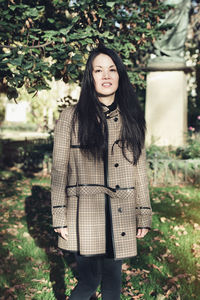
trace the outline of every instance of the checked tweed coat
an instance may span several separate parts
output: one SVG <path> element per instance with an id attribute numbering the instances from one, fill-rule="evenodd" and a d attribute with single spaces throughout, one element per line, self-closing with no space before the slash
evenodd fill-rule
<path id="1" fill-rule="evenodd" d="M 143 150 L 138 162 L 136 166 L 127 161 L 122 154 L 118 140 L 120 133 L 121 120 L 118 108 L 111 112 L 107 111 L 106 115 L 108 131 L 108 154 L 106 180 L 105 179 L 105 162 L 101 162 L 86 158 L 81 152 L 77 137 L 77 127 L 75 133 L 71 133 L 71 122 L 74 110 L 74 106 L 65 109 L 61 114 L 56 126 L 54 136 L 54 142 L 51 192 L 52 198 L 52 204 L 53 228 L 68 227 L 68 240 L 58 237 L 58 246 L 63 249 L 71 251 L 79 251 L 81 255 L 100 255 L 106 253 L 106 230 L 105 207 L 105 194 L 109 195 L 110 202 L 111 227 L 112 239 L 115 259 L 120 259 L 137 255 L 136 233 L 137 228 L 150 228 L 152 211 L 150 205 L 146 167 L 145 151 Z M 126 152 L 128 157 L 132 160 L 132 154 L 127 148 Z M 106 114 L 107 107 L 103 107 Z"/>

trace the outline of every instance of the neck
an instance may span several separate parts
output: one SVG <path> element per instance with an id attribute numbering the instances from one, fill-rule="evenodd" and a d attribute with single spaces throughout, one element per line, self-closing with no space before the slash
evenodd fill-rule
<path id="1" fill-rule="evenodd" d="M 100 94 L 98 98 L 101 103 L 107 106 L 111 105 L 114 101 L 115 99 L 115 94 L 111 94 L 113 95 L 105 96 L 100 96 Z"/>

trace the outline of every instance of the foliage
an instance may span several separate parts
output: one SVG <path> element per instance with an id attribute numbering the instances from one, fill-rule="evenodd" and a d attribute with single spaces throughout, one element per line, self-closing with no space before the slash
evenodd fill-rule
<path id="1" fill-rule="evenodd" d="M 148 173 L 149 183 L 154 186 L 170 186 L 188 184 L 200 184 L 200 160 L 198 159 L 183 160 L 179 159 L 153 159 L 148 161 L 148 170 L 147 168 Z"/>
<path id="2" fill-rule="evenodd" d="M 61 95 L 67 94 L 67 90 L 66 86 L 63 82 L 52 80 L 51 83 L 51 90 L 45 90 L 39 91 L 35 97 L 28 93 L 24 86 L 18 90 L 18 95 L 17 104 L 12 100 L 9 101 L 17 106 L 20 101 L 28 103 L 27 118 L 26 123 L 6 122 L 4 121 L 1 127 L 1 131 L 5 131 L 10 130 L 14 131 L 18 130 L 25 131 L 46 132 L 54 127 L 54 121 L 58 119 L 59 115 L 58 110 L 58 104 Z M 2 106 L 5 110 L 5 102 Z M 74 85 L 71 85 L 72 90 L 74 87 Z M 0 106 L 0 114 L 1 112 L 1 105 Z"/>
<path id="3" fill-rule="evenodd" d="M 197 134 L 195 139 L 191 138 L 188 141 L 187 145 L 183 147 L 178 147 L 176 150 L 176 155 L 181 159 L 189 159 L 200 158 L 200 136 L 197 136 Z"/>
<path id="4" fill-rule="evenodd" d="M 54 125 L 54 116 L 56 120 L 58 118 L 57 109 L 57 104 L 56 100 L 58 99 L 58 95 L 60 91 L 60 87 L 56 86 L 55 81 L 51 81 L 51 90 L 42 90 L 38 92 L 36 97 L 33 98 L 31 94 L 28 94 L 25 88 L 23 87 L 19 89 L 18 88 L 19 95 L 18 100 L 20 101 L 24 101 L 29 102 L 30 106 L 30 109 L 27 115 L 28 123 L 35 125 L 36 125 L 37 131 L 38 131 L 42 132 L 50 130 L 49 125 L 52 128 Z M 51 113 L 51 124 L 49 124 L 49 113 Z"/>
<path id="5" fill-rule="evenodd" d="M 57 238 L 51 226 L 50 190 L 49 192 L 50 179 L 42 177 L 26 178 L 19 170 L 5 170 L 0 172 L 1 182 L 0 190 L 2 197 L 0 205 L 1 213 L 1 246 L 0 257 L 2 262 L 0 284 L 1 299 L 40 299 L 44 300 L 65 299 L 65 295 L 69 295 L 71 290 L 76 285 L 76 273 L 74 258 L 71 254 L 60 251 L 57 247 Z M 192 186 L 150 189 L 154 214 L 152 230 L 144 239 L 138 241 L 138 256 L 123 262 L 122 300 L 137 299 L 167 299 L 171 300 L 178 299 L 186 300 L 191 299 L 198 300 L 200 292 L 200 268 L 199 264 L 200 250 L 200 229 L 199 206 L 200 200 L 198 187 Z"/>
<path id="6" fill-rule="evenodd" d="M 36 129 L 36 125 L 32 124 L 24 123 L 16 123 L 15 121 L 14 125 L 12 122 L 4 122 L 1 126 L 1 131 L 15 131 L 13 132 L 20 131 L 30 131 L 35 132 L 37 128 Z"/>
<path id="7" fill-rule="evenodd" d="M 156 185 L 170 185 L 188 183 L 200 183 L 200 174 L 199 170 L 200 166 L 200 151 L 199 153 L 200 145 L 200 139 L 198 135 L 188 138 L 188 142 L 185 146 L 176 148 L 168 146 L 169 147 L 162 147 L 153 144 L 146 148 L 148 162 L 148 166 L 149 180 L 151 184 Z"/>
<path id="8" fill-rule="evenodd" d="M 196 133 L 190 132 L 187 139 L 187 143 L 183 146 L 177 147 L 177 148 L 169 146 L 158 146 L 154 144 L 149 145 L 146 149 L 147 157 L 149 159 L 155 159 L 153 158 L 160 159 L 188 159 L 196 159 L 200 158 L 200 150 L 199 152 L 200 146 L 200 134 Z"/>
<path id="9" fill-rule="evenodd" d="M 48 140 L 39 139 L 35 140 L 15 141 L 3 141 L 1 144 L 1 164 L 3 168 L 8 167 L 16 167 L 16 166 L 28 174 L 32 174 L 40 171 L 44 171 L 44 168 L 48 167 L 51 163 L 52 156 L 53 142 L 51 134 Z"/>
<path id="10" fill-rule="evenodd" d="M 147 158 L 150 159 L 166 159 L 174 157 L 174 151 L 169 147 L 164 147 L 158 146 L 154 144 L 151 144 L 146 150 Z"/>
<path id="11" fill-rule="evenodd" d="M 34 93 L 40 90 L 48 88 L 48 81 L 55 77 L 57 80 L 63 78 L 64 82 L 75 82 L 79 83 L 82 77 L 83 67 L 89 50 L 101 41 L 106 45 L 111 47 L 119 52 L 128 69 L 131 80 L 135 85 L 142 88 L 144 85 L 144 75 L 140 70 L 140 73 L 133 72 L 133 68 L 144 64 L 146 56 L 150 50 L 151 46 L 152 40 L 158 36 L 163 28 L 159 28 L 159 20 L 164 14 L 166 6 L 157 0 L 151 1 L 125 1 L 121 0 L 113 1 L 109 1 L 99 0 L 95 1 L 89 0 L 85 1 L 45 0 L 28 1 L 26 0 L 0 0 L 0 27 L 1 31 L 0 42 L 0 67 L 1 71 L 0 90 L 6 92 L 9 98 L 18 97 L 16 88 L 21 88 L 24 84 L 29 93 Z"/>

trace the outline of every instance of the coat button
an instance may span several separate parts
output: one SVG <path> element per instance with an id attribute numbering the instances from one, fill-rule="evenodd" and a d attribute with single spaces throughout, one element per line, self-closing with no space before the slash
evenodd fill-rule
<path id="1" fill-rule="evenodd" d="M 118 120 L 117 116 L 116 118 L 115 116 L 114 121 L 117 122 Z"/>
<path id="2" fill-rule="evenodd" d="M 123 232 L 122 231 L 121 236 L 125 236 L 126 234 L 127 233 Z"/>
<path id="3" fill-rule="evenodd" d="M 120 165 L 117 163 L 116 162 L 114 166 L 117 167 Z"/>
<path id="4" fill-rule="evenodd" d="M 122 207 L 118 208 L 118 212 L 122 213 L 122 208 L 120 208 Z"/>
<path id="5" fill-rule="evenodd" d="M 116 185 L 115 188 L 118 189 L 121 187 L 118 185 Z"/>

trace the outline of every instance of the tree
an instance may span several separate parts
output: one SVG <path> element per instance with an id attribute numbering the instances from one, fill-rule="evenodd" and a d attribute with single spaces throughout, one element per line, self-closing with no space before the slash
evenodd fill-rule
<path id="1" fill-rule="evenodd" d="M 25 86 L 29 93 L 36 93 L 40 90 L 49 88 L 48 81 L 55 77 L 55 79 L 59 79 L 63 78 L 64 82 L 75 82 L 79 83 L 82 77 L 83 69 L 89 50 L 101 41 L 106 45 L 116 50 L 121 56 L 124 62 L 127 66 L 130 77 L 135 86 L 144 87 L 144 78 L 142 73 L 133 72 L 133 69 L 145 64 L 146 54 L 150 52 L 152 42 L 160 33 L 163 29 L 159 27 L 159 21 L 167 7 L 157 0 L 150 1 L 146 0 L 137 1 L 127 0 L 108 1 L 102 0 L 81 0 L 77 1 L 73 0 L 68 1 L 64 0 L 38 0 L 34 1 L 24 0 L 0 0 L 0 71 L 0 92 L 6 92 L 9 98 L 17 98 L 17 88 Z"/>

